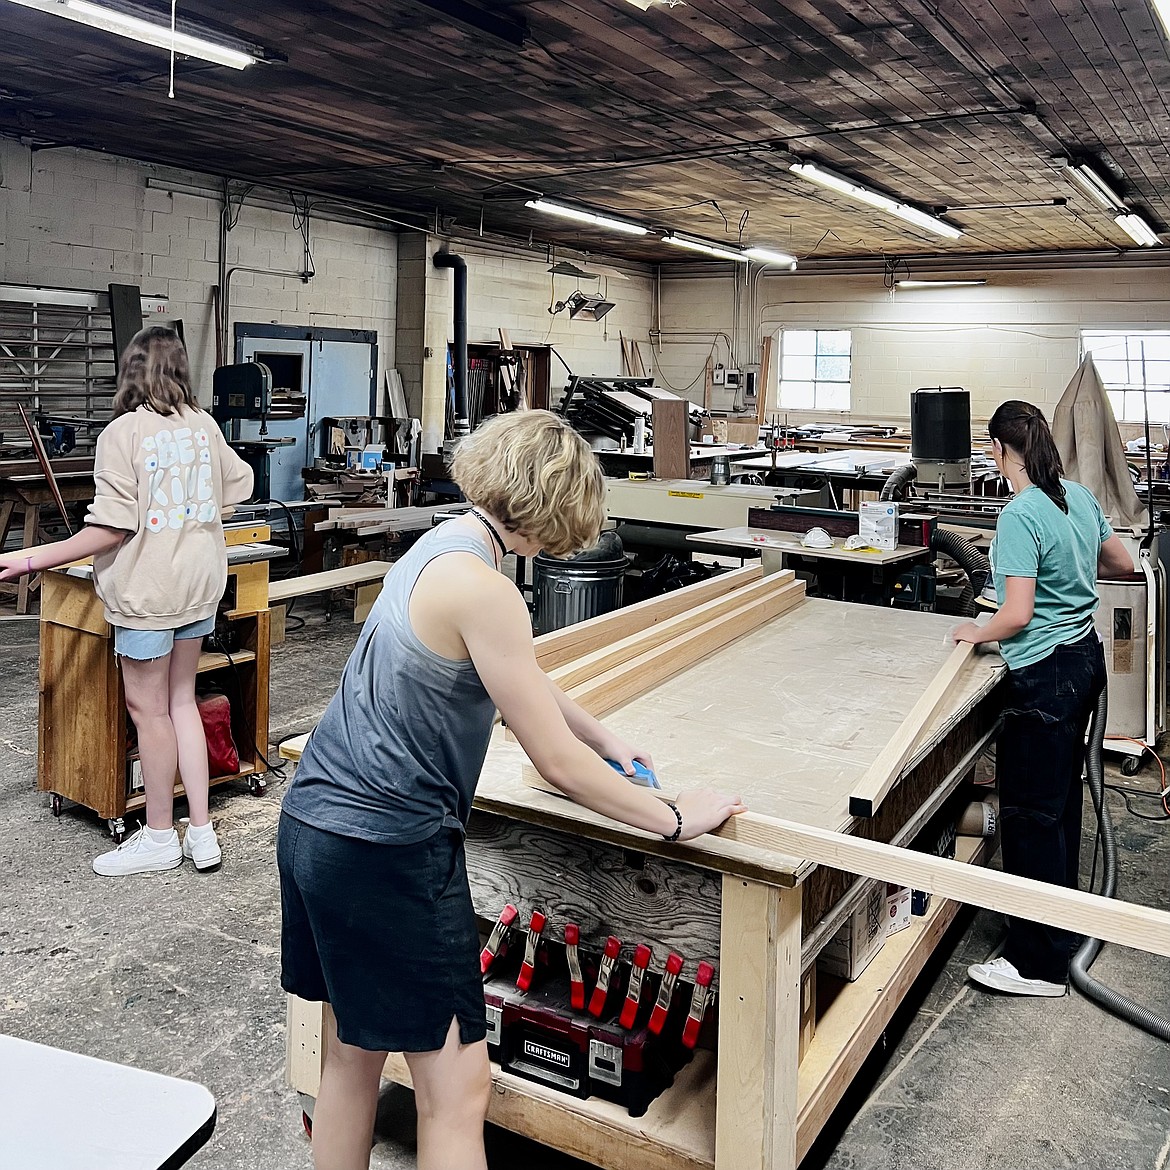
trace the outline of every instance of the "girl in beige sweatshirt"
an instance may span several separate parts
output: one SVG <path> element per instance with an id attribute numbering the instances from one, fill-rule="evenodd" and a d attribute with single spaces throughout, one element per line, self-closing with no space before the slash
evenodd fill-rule
<path id="1" fill-rule="evenodd" d="M 146 824 L 122 845 L 94 860 L 95 873 L 116 876 L 176 868 L 187 855 L 201 871 L 217 867 L 222 855 L 208 816 L 208 763 L 205 736 L 195 700 L 195 681 L 203 637 L 211 632 L 228 573 L 221 510 L 250 497 L 253 472 L 230 448 L 214 420 L 200 409 L 192 389 L 186 350 L 175 331 L 154 325 L 137 333 L 121 356 L 112 420 L 99 436 L 95 457 L 95 496 L 82 531 L 67 540 L 0 555 L 0 581 L 93 557 L 95 589 L 102 601 L 121 666 L 128 710 L 137 731 L 146 797 Z M 177 770 L 187 795 L 190 826 L 181 845 L 173 823 L 173 782 Z"/>

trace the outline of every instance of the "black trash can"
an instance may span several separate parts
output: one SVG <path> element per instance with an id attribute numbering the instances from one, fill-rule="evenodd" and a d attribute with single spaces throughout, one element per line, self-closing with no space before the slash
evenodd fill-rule
<path id="1" fill-rule="evenodd" d="M 541 552 L 534 560 L 533 581 L 535 630 L 539 635 L 618 609 L 622 604 L 623 580 L 629 563 L 620 540 L 615 531 L 605 531 L 594 547 L 571 558 L 558 559 Z"/>

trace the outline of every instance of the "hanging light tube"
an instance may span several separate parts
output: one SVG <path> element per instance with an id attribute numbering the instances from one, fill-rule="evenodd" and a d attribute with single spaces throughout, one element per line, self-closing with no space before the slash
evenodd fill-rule
<path id="1" fill-rule="evenodd" d="M 752 258 L 742 251 L 724 247 L 696 238 L 673 233 L 664 237 L 663 243 L 687 249 L 717 258 L 729 260 L 740 263 L 748 263 Z"/>
<path id="2" fill-rule="evenodd" d="M 1123 213 L 1127 210 L 1121 196 L 1088 164 L 1070 162 L 1068 166 L 1069 177 L 1087 194 L 1104 209 L 1116 215 Z"/>
<path id="3" fill-rule="evenodd" d="M 797 259 L 793 255 L 762 247 L 754 246 L 744 249 L 743 255 L 759 263 L 786 267 L 790 270 L 796 269 Z"/>
<path id="4" fill-rule="evenodd" d="M 253 54 L 236 49 L 178 30 L 173 33 L 168 26 L 84 0 L 9 0 L 24 7 L 55 15 L 81 24 L 144 44 L 169 51 L 172 47 L 176 53 L 240 70 L 256 63 L 259 58 Z"/>
<path id="5" fill-rule="evenodd" d="M 585 209 L 563 204 L 540 198 L 527 200 L 525 206 L 530 209 L 630 235 L 640 236 L 648 234 L 648 229 L 632 222 Z"/>
<path id="6" fill-rule="evenodd" d="M 1114 221 L 1134 242 L 1143 247 L 1153 247 L 1161 244 L 1160 238 L 1145 219 L 1139 214 L 1129 212 L 1115 216 Z"/>
<path id="7" fill-rule="evenodd" d="M 977 279 L 905 279 L 897 281 L 897 287 L 903 289 L 925 289 L 984 286 L 988 282 L 984 277 Z"/>
<path id="8" fill-rule="evenodd" d="M 962 236 L 962 230 L 944 220 L 864 186 L 813 163 L 796 162 L 790 165 L 790 170 L 809 181 L 845 195 L 945 238 L 956 240 Z"/>

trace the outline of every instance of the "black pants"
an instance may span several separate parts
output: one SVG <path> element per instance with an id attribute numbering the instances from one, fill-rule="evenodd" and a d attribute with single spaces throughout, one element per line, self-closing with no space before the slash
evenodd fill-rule
<path id="1" fill-rule="evenodd" d="M 997 750 L 997 769 L 1001 801 L 1003 867 L 1006 872 L 1071 888 L 1078 886 L 1083 790 L 1082 778 L 1087 726 L 1106 679 L 1103 648 L 1094 631 L 1079 641 L 1059 647 L 1038 663 L 1008 672 L 1009 697 Z M 1069 959 L 1080 938 L 1063 930 L 1011 917 L 1004 955 L 1024 977 L 1062 983 L 1067 980 Z"/>

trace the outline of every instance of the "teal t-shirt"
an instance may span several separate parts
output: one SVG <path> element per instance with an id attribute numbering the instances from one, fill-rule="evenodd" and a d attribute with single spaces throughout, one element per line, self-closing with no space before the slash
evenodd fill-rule
<path id="1" fill-rule="evenodd" d="M 1004 604 L 1007 576 L 1036 579 L 1035 607 L 1032 619 L 1020 633 L 1000 643 L 1000 650 L 1010 669 L 1019 669 L 1044 659 L 1057 647 L 1076 641 L 1088 633 L 1099 602 L 1096 586 L 1098 560 L 1101 544 L 1113 534 L 1094 495 L 1079 483 L 1063 480 L 1068 508 L 1067 515 L 1039 488 L 1031 485 L 1010 502 L 1001 513 L 991 548 L 991 563 L 998 602 Z"/>

